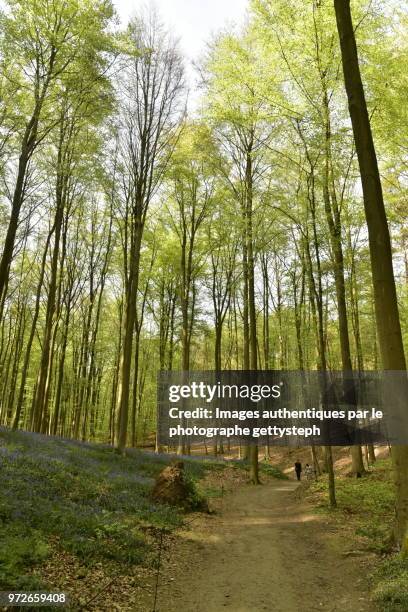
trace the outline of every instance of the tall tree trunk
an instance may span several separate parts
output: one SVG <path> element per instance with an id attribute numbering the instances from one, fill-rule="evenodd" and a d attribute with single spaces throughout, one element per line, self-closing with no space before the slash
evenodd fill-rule
<path id="1" fill-rule="evenodd" d="M 347 379 L 352 370 L 352 366 L 346 298 L 344 263 L 340 210 L 337 200 L 332 169 L 332 159 L 331 142 L 332 138 L 329 102 L 325 74 L 320 67 L 323 93 L 323 105 L 325 129 L 325 152 L 323 186 L 323 196 L 327 223 L 329 230 L 331 245 L 331 252 L 334 270 L 341 355 L 342 369 L 345 374 L 344 385 L 344 395 L 350 397 L 356 409 L 357 398 L 355 390 Z M 354 445 L 350 448 L 352 463 L 352 473 L 357 476 L 365 472 L 361 445 Z"/>
<path id="2" fill-rule="evenodd" d="M 54 413 L 52 423 L 52 434 L 57 435 L 58 430 L 61 400 L 63 380 L 64 376 L 64 368 L 66 356 L 66 350 L 68 342 L 68 333 L 71 309 L 70 306 L 70 301 L 68 301 L 63 327 L 62 336 L 62 343 L 59 358 L 55 400 L 54 409 Z"/>
<path id="3" fill-rule="evenodd" d="M 50 358 L 53 328 L 55 321 L 58 264 L 61 234 L 63 222 L 64 202 L 64 198 L 62 182 L 62 177 L 60 174 L 57 179 L 57 191 L 56 204 L 55 223 L 54 244 L 51 263 L 50 281 L 48 293 L 46 316 L 45 326 L 42 345 L 42 350 L 35 396 L 33 404 L 32 423 L 32 429 L 40 432 L 43 415 L 46 408 L 45 403 L 47 381 L 49 378 Z"/>
<path id="4" fill-rule="evenodd" d="M 117 451 L 124 454 L 126 448 L 129 408 L 131 372 L 133 345 L 133 339 L 136 319 L 137 295 L 139 279 L 140 254 L 142 237 L 144 225 L 140 217 L 135 220 L 133 243 L 131 250 L 129 277 L 123 320 L 124 318 L 122 337 L 122 348 L 120 366 L 120 380 L 118 394 L 118 403 L 117 407 L 118 421 Z"/>
<path id="5" fill-rule="evenodd" d="M 13 425 L 13 429 L 17 429 L 19 424 L 24 400 L 25 388 L 30 360 L 31 354 L 31 350 L 35 335 L 36 327 L 39 314 L 41 297 L 41 291 L 43 284 L 45 272 L 45 265 L 50 241 L 56 225 L 54 223 L 48 234 L 41 263 L 40 276 L 37 287 L 34 312 L 33 315 L 30 332 L 26 348 L 23 366 L 21 376 L 19 392 L 16 409 Z"/>
<path id="6" fill-rule="evenodd" d="M 246 233 L 247 255 L 248 298 L 249 330 L 249 350 L 250 348 L 249 363 L 250 369 L 256 371 L 258 367 L 257 351 L 258 347 L 257 342 L 256 312 L 255 299 L 255 262 L 253 232 L 253 179 L 252 156 L 252 144 L 250 144 L 247 154 L 246 165 Z M 250 471 L 251 481 L 255 484 L 260 484 L 259 476 L 258 453 L 258 446 L 252 442 L 250 449 L 250 463 L 251 467 Z"/>
<path id="7" fill-rule="evenodd" d="M 355 34 L 353 26 L 349 0 L 334 0 L 334 4 L 341 50 L 344 79 L 362 183 L 365 213 L 368 229 L 377 329 L 383 370 L 406 370 L 406 364 L 399 315 L 396 289 L 394 276 L 390 236 L 384 204 L 382 189 L 377 159 L 360 71 Z M 396 513 L 395 536 L 397 542 L 404 552 L 408 552 L 408 446 L 393 446 L 392 451 L 396 490 Z M 408 380 L 407 391 L 401 401 L 405 401 L 408 396 Z"/>
<path id="8" fill-rule="evenodd" d="M 312 225 L 312 238 L 311 242 L 313 247 L 316 264 L 317 283 L 313 273 L 313 263 L 310 248 L 309 236 L 307 234 L 304 241 L 305 252 L 307 265 L 309 269 L 309 280 L 312 298 L 312 307 L 317 309 L 317 348 L 319 359 L 319 368 L 323 373 L 323 383 L 322 396 L 324 399 L 327 395 L 326 388 L 326 377 L 327 368 L 326 345 L 323 300 L 322 272 L 316 221 L 315 179 L 314 168 L 314 163 L 310 157 L 308 149 L 299 125 L 298 126 L 298 132 L 301 137 L 305 147 L 306 156 L 309 164 L 310 170 L 308 177 L 308 202 L 311 215 Z M 329 484 L 329 500 L 332 507 L 336 507 L 335 480 L 331 446 L 324 446 L 324 452 Z"/>
<path id="9" fill-rule="evenodd" d="M 264 365 L 264 369 L 267 370 L 270 368 L 270 337 L 269 314 L 269 291 L 270 293 L 269 279 L 268 260 L 266 254 L 262 254 L 261 260 L 263 284 L 263 345 Z"/>

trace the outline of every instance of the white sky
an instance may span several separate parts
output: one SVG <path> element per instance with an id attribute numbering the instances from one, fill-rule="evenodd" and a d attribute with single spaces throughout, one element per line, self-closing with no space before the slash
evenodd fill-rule
<path id="1" fill-rule="evenodd" d="M 153 2 L 164 22 L 180 40 L 181 47 L 186 56 L 188 61 L 196 60 L 205 47 L 205 42 L 211 38 L 211 34 L 218 31 L 228 24 L 240 24 L 245 14 L 245 10 L 248 4 L 248 0 L 154 0 Z M 144 0 L 112 0 L 123 22 L 140 8 L 149 4 Z"/>

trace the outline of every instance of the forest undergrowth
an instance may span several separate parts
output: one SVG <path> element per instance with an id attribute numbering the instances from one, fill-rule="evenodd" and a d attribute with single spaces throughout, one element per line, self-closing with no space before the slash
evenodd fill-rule
<path id="1" fill-rule="evenodd" d="M 2 484 L 0 491 L 0 590 L 39 590 L 64 591 L 69 595 L 72 609 L 82 609 L 96 600 L 98 609 L 144 609 L 154 592 L 159 550 L 164 540 L 164 548 L 171 546 L 171 533 L 189 519 L 180 511 L 167 505 L 151 502 L 150 494 L 155 478 L 174 458 L 170 455 L 128 449 L 127 457 L 119 456 L 112 447 L 23 432 L 12 432 L 2 428 L 0 432 L 0 475 Z M 184 458 L 185 476 L 190 485 L 192 507 L 202 499 L 222 496 L 230 484 L 235 487 L 248 479 L 248 466 L 239 462 L 196 457 Z M 261 472 L 268 476 L 283 476 L 278 469 L 265 464 Z M 106 608 L 101 608 L 100 595 Z"/>
<path id="2" fill-rule="evenodd" d="M 375 571 L 372 573 L 371 580 L 373 592 L 373 599 L 381 612 L 403 612 L 408 610 L 408 558 L 404 558 L 393 550 L 391 535 L 391 527 L 393 522 L 395 499 L 390 458 L 384 458 L 377 461 L 362 478 L 353 478 L 344 471 L 336 478 L 337 508 L 329 508 L 327 504 L 327 478 L 323 475 L 317 482 L 305 487 L 304 494 L 307 500 L 312 502 L 319 512 L 323 512 L 350 543 L 350 555 L 375 555 L 374 562 Z"/>

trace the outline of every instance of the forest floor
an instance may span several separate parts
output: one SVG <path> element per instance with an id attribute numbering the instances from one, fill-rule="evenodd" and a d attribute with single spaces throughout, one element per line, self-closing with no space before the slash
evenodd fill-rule
<path id="1" fill-rule="evenodd" d="M 402 559 L 390 549 L 389 536 L 393 515 L 394 497 L 390 461 L 383 449 L 376 449 L 381 458 L 362 479 L 349 478 L 349 450 L 334 448 L 338 509 L 328 509 L 326 476 L 319 477 L 318 482 L 297 484 L 293 479 L 293 460 L 308 461 L 307 449 L 274 449 L 271 461 L 260 461 L 262 486 L 248 485 L 248 466 L 244 462 L 215 460 L 210 457 L 185 458 L 186 477 L 192 482 L 193 500 L 208 499 L 211 513 L 184 513 L 164 505 L 153 503 L 150 494 L 156 477 L 173 457 L 131 449 L 125 458 L 116 454 L 111 447 L 24 432 L 0 431 L 0 590 L 39 590 L 66 592 L 70 598 L 69 611 L 172 612 L 256 612 L 263 610 L 278 612 L 368 612 L 373 610 L 369 601 L 376 600 L 379 612 L 408 612 L 408 559 Z"/>
<path id="2" fill-rule="evenodd" d="M 154 595 L 160 541 L 163 533 L 169 534 L 183 524 L 185 517 L 179 510 L 151 501 L 150 493 L 156 477 L 171 460 L 171 456 L 129 450 L 126 457 L 118 456 L 111 447 L 25 432 L 14 432 L 0 428 L 0 590 L 65 592 L 70 599 L 69 610 L 137 611 L 151 612 Z M 222 471 L 225 465 L 220 462 L 185 459 L 186 478 L 197 484 L 207 471 Z M 238 474 L 245 478 L 245 470 L 235 469 Z"/>
<path id="3" fill-rule="evenodd" d="M 234 612 L 312 612 L 316 611 L 333 612 L 367 612 L 374 609 L 369 600 L 369 576 L 374 561 L 373 554 L 350 549 L 351 543 L 344 533 L 323 514 L 314 512 L 311 504 L 299 498 L 297 483 L 292 480 L 273 480 L 261 486 L 244 485 L 216 502 L 214 515 L 198 517 L 188 529 L 181 532 L 172 552 L 172 559 L 178 562 L 165 570 L 166 582 L 159 590 L 158 612 L 219 612 L 225 609 Z"/>

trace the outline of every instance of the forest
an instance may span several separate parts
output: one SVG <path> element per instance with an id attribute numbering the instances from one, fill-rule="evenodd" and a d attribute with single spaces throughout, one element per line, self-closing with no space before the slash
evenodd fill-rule
<path id="1" fill-rule="evenodd" d="M 190 461 L 188 447 L 163 448 L 156 440 L 157 371 L 232 370 L 362 371 L 405 370 L 408 339 L 408 189 L 407 184 L 408 6 L 396 0 L 250 0 L 243 27 L 226 26 L 209 39 L 199 61 L 191 68 L 176 38 L 153 7 L 141 10 L 123 27 L 110 0 L 5 0 L 0 7 L 0 427 L 5 436 L 26 432 L 115 448 L 113 462 L 139 449 L 159 454 L 178 453 Z M 321 476 L 323 501 L 334 509 L 344 498 L 336 477 L 338 453 L 342 453 L 355 486 L 363 487 L 378 455 L 391 454 L 382 476 L 392 479 L 392 511 L 386 522 L 394 553 L 408 553 L 408 446 L 381 448 L 372 444 L 347 448 L 312 447 L 305 456 Z M 198 454 L 248 464 L 248 478 L 258 484 L 265 466 L 275 462 L 273 447 L 232 448 L 222 443 L 204 443 Z M 383 610 L 407 610 L 402 606 Z"/>

